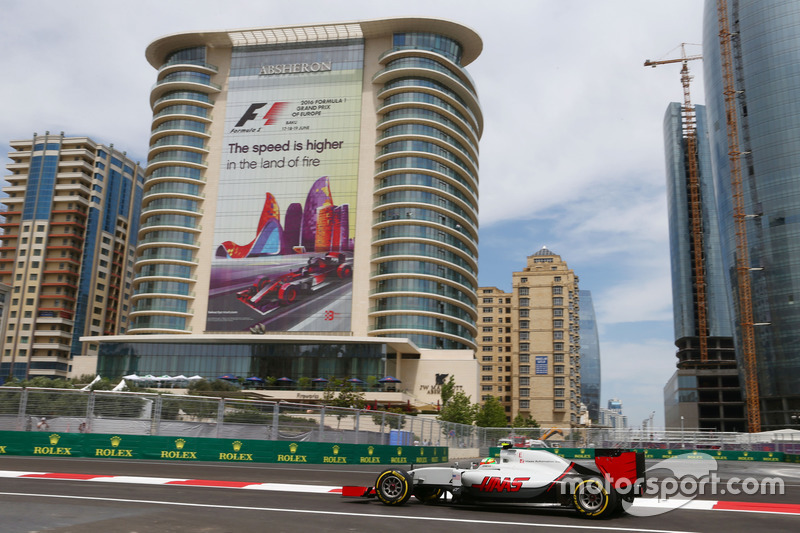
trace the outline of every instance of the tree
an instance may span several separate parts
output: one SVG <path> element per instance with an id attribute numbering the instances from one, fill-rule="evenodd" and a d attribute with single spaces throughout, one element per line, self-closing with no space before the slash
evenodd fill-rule
<path id="1" fill-rule="evenodd" d="M 482 406 L 478 406 L 476 411 L 475 422 L 478 427 L 505 427 L 508 423 L 504 408 L 496 396 L 489 396 Z"/>
<path id="2" fill-rule="evenodd" d="M 453 396 L 455 392 L 455 383 L 454 378 L 451 374 L 448 381 L 441 386 L 440 394 L 442 402 L 442 406 L 446 405 Z"/>
<path id="3" fill-rule="evenodd" d="M 535 420 L 527 416 L 525 416 L 521 413 L 519 413 L 512 422 L 511 426 L 515 428 L 536 428 L 540 427 L 539 423 Z"/>
<path id="4" fill-rule="evenodd" d="M 479 406 L 471 404 L 471 398 L 461 391 L 453 393 L 451 398 L 443 406 L 438 417 L 439 420 L 462 424 L 471 425 L 475 419 L 476 414 Z"/>
<path id="5" fill-rule="evenodd" d="M 339 386 L 342 382 L 339 380 L 333 380 L 333 384 L 329 383 L 323 393 L 323 399 L 326 406 L 345 408 L 362 409 L 365 404 L 364 393 L 360 391 L 356 391 L 352 383 L 345 383 Z M 351 412 L 340 411 L 336 414 L 337 420 L 337 428 L 338 430 L 342 419 L 346 416 L 352 416 Z"/>
<path id="6" fill-rule="evenodd" d="M 386 413 L 390 413 L 396 416 L 386 416 L 383 411 L 372 414 L 372 420 L 377 426 L 381 427 L 381 432 L 384 424 L 391 429 L 402 429 L 406 423 L 406 419 L 403 415 L 405 414 L 402 408 L 391 408 L 384 412 Z"/>

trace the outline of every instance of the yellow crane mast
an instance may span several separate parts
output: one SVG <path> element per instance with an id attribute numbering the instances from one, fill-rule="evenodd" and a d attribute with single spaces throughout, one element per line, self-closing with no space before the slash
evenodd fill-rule
<path id="1" fill-rule="evenodd" d="M 759 391 L 756 361 L 749 256 L 746 231 L 746 215 L 744 207 L 741 166 L 741 154 L 739 140 L 735 82 L 733 72 L 732 34 L 729 23 L 726 0 L 717 0 L 718 22 L 723 83 L 723 91 L 726 115 L 730 177 L 736 238 L 736 268 L 738 285 L 739 319 L 745 382 L 747 419 L 749 432 L 760 432 L 761 426 Z"/>

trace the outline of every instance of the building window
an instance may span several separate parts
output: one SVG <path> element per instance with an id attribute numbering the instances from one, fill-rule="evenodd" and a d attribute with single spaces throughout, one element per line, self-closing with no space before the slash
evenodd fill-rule
<path id="1" fill-rule="evenodd" d="M 491 298 L 483 298 L 483 302 L 481 303 L 488 304 L 489 304 L 493 302 L 493 299 Z"/>
<path id="2" fill-rule="evenodd" d="M 482 367 L 482 371 L 485 372 L 491 372 L 493 368 L 491 365 L 483 365 Z"/>
<path id="3" fill-rule="evenodd" d="M 551 300 L 553 301 L 553 306 L 563 306 L 563 297 L 555 297 Z"/>
<path id="4" fill-rule="evenodd" d="M 492 381 L 493 377 L 489 375 L 486 375 L 482 376 L 482 381 L 487 382 L 488 382 Z"/>
<path id="5" fill-rule="evenodd" d="M 519 290 L 519 295 L 522 296 L 528 296 L 529 294 L 529 288 L 527 287 L 520 287 Z"/>
<path id="6" fill-rule="evenodd" d="M 491 352 L 492 350 L 492 346 L 482 346 L 482 351 L 485 352 Z"/>
<path id="7" fill-rule="evenodd" d="M 530 354 L 520 354 L 519 357 L 519 362 L 522 363 L 529 363 L 530 361 Z"/>
<path id="8" fill-rule="evenodd" d="M 530 303 L 529 298 L 520 298 L 520 306 L 522 307 L 526 307 L 530 305 Z"/>
<path id="9" fill-rule="evenodd" d="M 564 374 L 564 366 L 562 365 L 554 365 L 554 373 L 557 374 Z"/>
<path id="10" fill-rule="evenodd" d="M 520 329 L 529 329 L 530 325 L 530 321 L 528 320 L 520 320 L 519 325 L 520 323 Z"/>
<path id="11" fill-rule="evenodd" d="M 553 321 L 553 328 L 556 329 L 560 329 L 564 327 L 562 319 L 558 319 Z"/>
<path id="12" fill-rule="evenodd" d="M 520 400 L 519 405 L 520 409 L 529 409 L 530 407 L 530 401 L 528 400 Z"/>
<path id="13" fill-rule="evenodd" d="M 490 392 L 493 391 L 493 385 L 482 385 L 482 391 L 486 391 Z"/>
<path id="14" fill-rule="evenodd" d="M 482 342 L 492 342 L 493 338 L 494 337 L 488 336 L 483 336 L 482 338 Z"/>
<path id="15" fill-rule="evenodd" d="M 553 331 L 553 339 L 560 340 L 562 340 L 564 337 L 564 332 L 562 331 Z"/>
<path id="16" fill-rule="evenodd" d="M 530 378 L 528 377 L 523 377 L 519 378 L 519 385 L 522 386 L 529 386 L 530 384 Z"/>
<path id="17" fill-rule="evenodd" d="M 493 356 L 488 356 L 484 355 L 483 357 L 482 355 L 482 361 L 485 362 L 489 362 L 493 361 Z"/>
<path id="18" fill-rule="evenodd" d="M 530 395 L 530 389 L 528 388 L 521 388 L 520 391 L 520 397 L 529 397 Z"/>
<path id="19" fill-rule="evenodd" d="M 564 409 L 565 405 L 565 401 L 563 400 L 555 400 L 554 403 L 554 408 L 557 409 Z"/>
<path id="20" fill-rule="evenodd" d="M 529 340 L 529 332 L 525 331 L 521 331 L 519 334 L 519 339 L 522 340 Z"/>
<path id="21" fill-rule="evenodd" d="M 565 378 L 563 377 L 555 377 L 554 380 L 554 385 L 557 386 L 563 386 L 565 382 Z"/>
<path id="22" fill-rule="evenodd" d="M 553 342 L 553 347 L 554 351 L 559 351 L 564 350 L 564 343 L 559 342 L 555 342 L 554 344 Z"/>
<path id="23" fill-rule="evenodd" d="M 559 286 L 556 286 L 552 287 L 552 294 L 556 295 L 560 295 L 563 294 L 563 287 Z"/>
<path id="24" fill-rule="evenodd" d="M 519 312 L 519 317 L 529 317 L 529 310 L 527 309 L 520 309 Z"/>
<path id="25" fill-rule="evenodd" d="M 493 331 L 493 327 L 489 326 L 484 326 L 483 328 L 482 326 L 482 331 L 485 332 L 491 332 Z"/>
<path id="26" fill-rule="evenodd" d="M 554 278 L 554 282 L 560 282 L 561 280 L 561 276 L 555 276 Z"/>
<path id="27" fill-rule="evenodd" d="M 483 322 L 488 322 L 486 323 L 493 322 L 493 317 L 483 317 Z"/>
<path id="28" fill-rule="evenodd" d="M 528 365 L 521 365 L 520 368 L 520 374 L 530 374 L 530 366 Z"/>
<path id="29" fill-rule="evenodd" d="M 520 351 L 528 351 L 530 350 L 529 343 L 520 343 L 519 348 Z"/>
<path id="30" fill-rule="evenodd" d="M 555 388 L 554 391 L 554 396 L 557 397 L 563 397 L 564 395 L 565 390 L 562 388 Z"/>
<path id="31" fill-rule="evenodd" d="M 482 307 L 482 312 L 485 313 L 490 313 L 492 312 L 492 308 L 490 307 L 484 307 L 483 309 Z"/>

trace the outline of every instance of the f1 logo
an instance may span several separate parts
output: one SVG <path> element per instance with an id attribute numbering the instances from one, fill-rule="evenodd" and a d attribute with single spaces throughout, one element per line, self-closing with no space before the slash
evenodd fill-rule
<path id="1" fill-rule="evenodd" d="M 267 103 L 252 103 L 236 124 L 235 127 L 241 127 L 251 120 L 258 118 L 258 110 L 267 105 Z M 262 117 L 265 121 L 264 125 L 274 124 L 277 120 L 280 113 L 288 104 L 288 102 L 275 102 L 269 109 L 266 114 Z"/>

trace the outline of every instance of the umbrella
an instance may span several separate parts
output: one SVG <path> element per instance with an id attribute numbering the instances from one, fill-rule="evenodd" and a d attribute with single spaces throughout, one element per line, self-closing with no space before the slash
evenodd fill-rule
<path id="1" fill-rule="evenodd" d="M 364 384 L 366 382 L 358 378 L 352 378 L 347 380 L 348 383 L 360 384 Z"/>
<path id="2" fill-rule="evenodd" d="M 294 382 L 294 380 L 290 378 L 286 377 L 282 377 L 276 380 L 279 382 L 286 382 L 286 383 L 290 382 Z"/>
<path id="3" fill-rule="evenodd" d="M 312 382 L 317 383 L 326 383 L 330 381 L 324 378 L 320 377 L 312 380 Z"/>
<path id="4" fill-rule="evenodd" d="M 398 379 L 392 376 L 388 376 L 378 380 L 381 383 L 401 383 L 401 380 Z"/>
<path id="5" fill-rule="evenodd" d="M 123 376 L 123 379 L 127 379 L 135 381 L 142 379 L 139 376 L 134 373 L 126 376 Z"/>
<path id="6" fill-rule="evenodd" d="M 204 377 L 198 375 L 194 375 L 194 376 L 187 378 L 190 381 L 202 380 L 206 378 L 202 378 Z"/>
<path id="7" fill-rule="evenodd" d="M 263 383 L 266 381 L 262 378 L 254 376 L 253 376 L 251 377 L 246 378 L 246 381 Z"/>
<path id="8" fill-rule="evenodd" d="M 234 376 L 226 374 L 217 378 L 217 379 L 226 380 L 237 380 L 238 378 Z"/>

